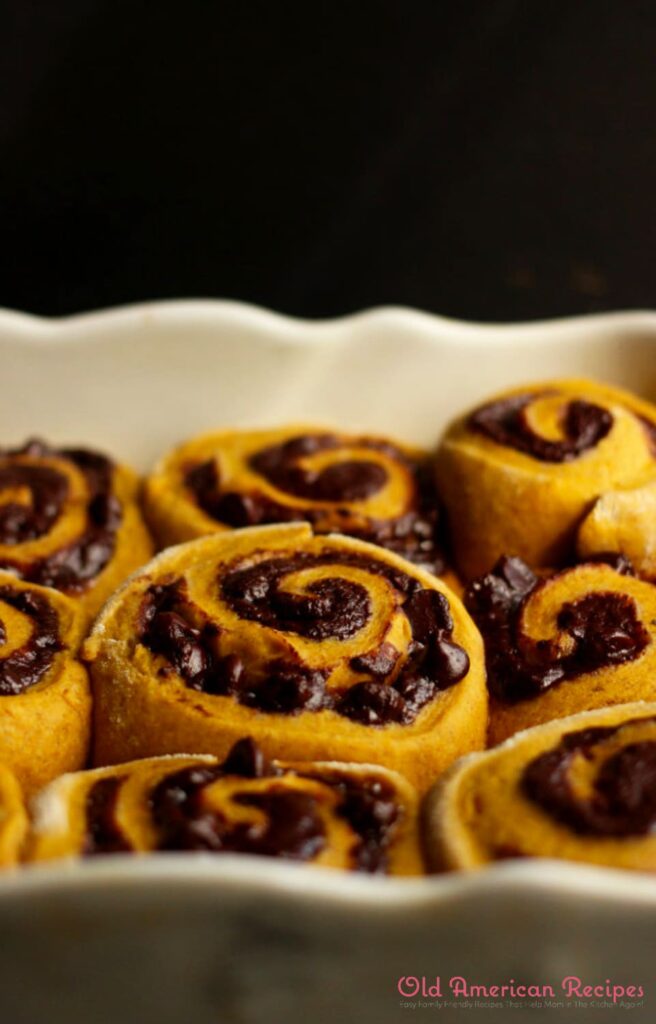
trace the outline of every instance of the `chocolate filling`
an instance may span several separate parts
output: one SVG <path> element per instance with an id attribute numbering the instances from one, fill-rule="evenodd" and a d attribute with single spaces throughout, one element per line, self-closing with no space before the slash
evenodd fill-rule
<path id="1" fill-rule="evenodd" d="M 388 869 L 388 850 L 403 812 L 396 799 L 396 795 L 391 785 L 385 780 L 370 778 L 349 779 L 339 773 L 315 775 L 308 772 L 302 774 L 326 782 L 340 792 L 341 800 L 335 813 L 346 821 L 357 837 L 352 851 L 356 870 L 369 873 L 385 873 Z"/>
<path id="2" fill-rule="evenodd" d="M 238 741 L 222 765 L 194 765 L 165 777 L 154 787 L 150 800 L 150 807 L 159 835 L 157 849 L 164 851 L 204 851 L 218 853 L 249 853 L 307 862 L 318 856 L 326 847 L 325 829 L 316 796 L 285 787 L 280 770 L 269 763 L 251 739 Z M 337 773 L 296 773 L 323 783 L 338 791 L 339 797 L 336 813 L 349 824 L 355 836 L 353 849 L 354 869 L 366 872 L 386 871 L 388 849 L 401 813 L 391 786 L 377 779 L 350 780 Z M 84 854 L 124 852 L 131 849 L 115 820 L 116 802 L 123 778 L 114 777 L 99 780 L 90 790 L 86 804 L 87 829 L 84 846 Z M 264 815 L 263 823 L 231 821 L 217 810 L 204 806 L 204 790 L 218 779 L 236 775 L 246 779 L 272 778 L 271 786 L 263 793 L 246 792 L 233 794 L 230 800 L 245 807 L 254 807 Z"/>
<path id="3" fill-rule="evenodd" d="M 92 785 L 88 793 L 85 806 L 86 830 L 82 852 L 84 856 L 99 854 L 130 852 L 132 847 L 123 834 L 116 820 L 116 805 L 123 777 L 110 776 L 102 778 Z"/>
<path id="4" fill-rule="evenodd" d="M 521 616 L 525 604 L 537 587 L 544 585 L 521 559 L 503 557 L 491 572 L 473 582 L 466 592 L 465 603 L 484 637 L 489 690 L 497 700 L 510 703 L 533 698 L 558 683 L 601 668 L 630 661 L 638 657 L 651 641 L 650 635 L 640 620 L 633 598 L 620 592 L 594 591 L 574 602 L 563 604 L 557 619 L 557 627 L 570 635 L 574 642 L 569 654 L 562 653 L 550 640 L 535 641 L 521 633 Z"/>
<path id="5" fill-rule="evenodd" d="M 356 447 L 383 452 L 403 465 L 414 479 L 414 492 L 410 499 L 407 513 L 399 517 L 387 519 L 369 518 L 364 526 L 353 527 L 351 510 L 338 508 L 339 504 L 363 501 L 380 491 L 388 481 L 387 472 L 379 463 L 362 459 L 337 462 L 318 471 L 301 466 L 300 460 L 319 451 L 339 449 L 343 442 L 332 434 L 300 436 L 257 452 L 250 458 L 250 466 L 277 489 L 300 500 L 321 503 L 332 508 L 291 506 L 279 503 L 256 490 L 246 493 L 223 488 L 216 462 L 212 459 L 189 467 L 185 476 L 185 483 L 199 506 L 214 519 L 233 527 L 308 520 L 320 532 L 342 532 L 379 544 L 437 573 L 444 570 L 439 504 L 428 462 L 413 460 L 391 444 L 360 437 L 353 442 Z"/>
<path id="6" fill-rule="evenodd" d="M 595 780 L 592 797 L 585 799 L 577 795 L 570 785 L 568 774 L 576 757 L 591 758 L 597 745 L 615 735 L 625 727 L 646 719 L 635 719 L 617 726 L 590 728 L 566 734 L 556 747 L 534 759 L 524 770 L 521 782 L 523 793 L 551 816 L 581 835 L 608 837 L 625 837 L 645 835 L 656 829 L 656 741 L 651 740 L 629 743 L 603 761 Z"/>
<path id="7" fill-rule="evenodd" d="M 287 789 L 282 783 L 272 785 L 265 793 L 236 793 L 231 799 L 234 803 L 260 810 L 265 818 L 263 825 L 231 821 L 215 810 L 203 807 L 204 789 L 225 775 L 223 766 L 203 766 L 197 765 L 183 770 L 167 777 L 156 786 L 150 799 L 154 821 L 160 832 L 158 848 L 162 850 L 187 850 L 231 853 L 248 853 L 305 861 L 313 859 L 325 846 L 325 828 L 314 799 L 308 794 Z"/>
<path id="8" fill-rule="evenodd" d="M 527 409 L 534 400 L 548 396 L 547 391 L 543 395 L 529 394 L 517 395 L 486 404 L 474 412 L 469 419 L 469 427 L 501 445 L 515 449 L 540 461 L 556 463 L 570 461 L 596 446 L 612 430 L 613 416 L 601 407 L 583 400 L 574 400 L 567 403 L 563 417 L 562 427 L 564 436 L 562 440 L 550 440 L 536 433 L 530 425 L 527 415 Z"/>
<path id="9" fill-rule="evenodd" d="M 29 504 L 12 501 L 0 506 L 0 543 L 15 546 L 43 536 L 52 528 L 61 514 L 69 492 L 68 480 L 55 468 L 10 461 L 12 457 L 29 456 L 35 458 L 62 458 L 74 463 L 84 476 L 87 486 L 87 527 L 77 539 L 49 555 L 28 564 L 17 559 L 3 558 L 0 567 L 9 569 L 26 580 L 70 593 L 80 592 L 90 585 L 109 562 L 115 550 L 116 536 L 122 517 L 122 509 L 112 490 L 113 465 L 107 458 L 96 453 L 77 449 L 55 450 L 38 441 L 31 441 L 21 448 L 0 453 L 6 464 L 0 468 L 0 492 L 12 488 L 29 488 L 31 500 Z"/>
<path id="10" fill-rule="evenodd" d="M 339 449 L 341 442 L 337 437 L 330 435 L 305 435 L 261 450 L 250 458 L 250 465 L 271 484 L 282 491 L 307 500 L 323 502 L 353 502 L 365 500 L 380 491 L 389 479 L 386 470 L 378 462 L 346 460 L 329 465 L 318 471 L 306 468 L 299 464 L 299 460 L 322 451 Z M 357 445 L 375 450 L 380 447 L 364 440 Z M 395 459 L 400 454 L 393 450 Z"/>
<path id="11" fill-rule="evenodd" d="M 316 640 L 353 638 L 367 623 L 372 613 L 370 597 L 363 586 L 337 576 L 318 580 L 301 595 L 283 591 L 284 579 L 293 573 L 321 566 L 354 566 L 383 576 L 395 588 L 413 634 L 406 659 L 397 672 L 400 653 L 388 642 L 351 660 L 351 668 L 369 676 L 344 690 L 329 689 L 326 684 L 331 668 L 313 669 L 297 660 L 272 660 L 258 679 L 253 677 L 239 657 L 219 654 L 220 628 L 208 621 L 202 610 L 190 601 L 183 579 L 150 587 L 143 598 L 137 631 L 141 644 L 168 661 L 188 687 L 212 694 L 233 696 L 239 702 L 264 712 L 290 714 L 328 709 L 367 725 L 413 722 L 419 712 L 442 691 L 458 683 L 469 671 L 469 659 L 465 650 L 452 640 L 453 623 L 446 598 L 436 591 L 424 590 L 418 580 L 389 565 L 355 553 L 329 551 L 316 555 L 304 552 L 267 558 L 252 565 L 234 564 L 225 574 L 221 583 L 222 598 L 240 617 Z"/>
<path id="12" fill-rule="evenodd" d="M 47 533 L 59 516 L 68 492 L 68 481 L 59 471 L 47 466 L 42 466 L 10 463 L 0 467 L 0 493 L 18 489 L 29 490 L 32 503 L 26 504 L 16 501 L 8 501 L 0 506 L 0 544 L 11 546 L 21 544 L 38 538 Z"/>
<path id="13" fill-rule="evenodd" d="M 57 612 L 43 595 L 5 585 L 0 587 L 0 601 L 10 605 L 30 618 L 32 625 L 32 632 L 27 642 L 5 657 L 0 656 L 0 696 L 10 696 L 22 693 L 42 679 L 51 666 L 56 653 L 63 649 L 59 634 L 59 618 Z M 0 643 L 6 642 L 6 629 L 0 621 Z"/>
<path id="14" fill-rule="evenodd" d="M 348 579 L 337 577 L 320 579 L 308 585 L 301 595 L 280 588 L 287 576 L 296 572 L 335 563 L 335 555 L 318 556 L 299 553 L 287 558 L 272 558 L 245 568 L 234 569 L 225 575 L 222 582 L 222 595 L 227 604 L 241 617 L 287 632 L 291 632 L 319 641 L 329 638 L 344 640 L 355 636 L 368 622 L 372 612 L 371 602 L 366 588 Z"/>

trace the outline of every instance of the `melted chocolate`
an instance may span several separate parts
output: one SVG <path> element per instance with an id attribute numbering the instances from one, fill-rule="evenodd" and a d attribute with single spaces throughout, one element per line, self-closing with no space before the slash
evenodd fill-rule
<path id="1" fill-rule="evenodd" d="M 367 725 L 410 722 L 441 691 L 458 683 L 469 671 L 468 654 L 451 639 L 453 623 L 446 598 L 437 592 L 423 589 L 416 579 L 389 565 L 355 553 L 328 551 L 317 555 L 303 552 L 267 558 L 253 565 L 237 563 L 224 574 L 221 585 L 223 599 L 242 618 L 320 641 L 331 638 L 346 639 L 355 636 L 367 623 L 372 613 L 370 598 L 364 586 L 337 576 L 339 565 L 354 566 L 382 576 L 395 588 L 411 627 L 413 637 L 406 660 L 396 673 L 401 654 L 388 642 L 351 660 L 351 667 L 369 678 L 358 681 L 344 692 L 326 687 L 331 669 L 317 670 L 303 664 L 300 659 L 270 661 L 263 677 L 252 678 L 239 657 L 219 654 L 220 631 L 189 598 L 183 580 L 149 587 L 142 604 L 139 623 L 139 639 L 149 650 L 164 657 L 190 688 L 217 695 L 230 695 L 241 703 L 267 713 L 291 714 L 328 709 Z M 291 594 L 282 588 L 288 575 L 320 566 L 335 567 L 336 576 L 315 581 L 304 594 Z"/>
<path id="2" fill-rule="evenodd" d="M 10 605 L 30 618 L 32 626 L 32 632 L 26 643 L 5 657 L 0 656 L 0 696 L 10 696 L 22 693 L 40 681 L 51 667 L 55 654 L 63 649 L 59 634 L 59 618 L 57 612 L 43 595 L 5 585 L 0 587 L 0 601 Z M 4 642 L 6 638 L 5 626 L 0 622 L 0 642 Z"/>
<path id="3" fill-rule="evenodd" d="M 265 793 L 238 793 L 232 796 L 233 803 L 256 808 L 264 814 L 264 822 L 260 825 L 229 820 L 216 810 L 203 807 L 204 789 L 226 774 L 222 766 L 206 766 L 196 765 L 166 777 L 154 789 L 151 799 L 153 818 L 160 832 L 159 850 L 187 850 L 232 853 L 248 853 L 305 861 L 314 859 L 325 846 L 325 829 L 314 799 L 308 794 L 287 789 L 281 782 L 276 788 L 275 782 Z"/>
<path id="4" fill-rule="evenodd" d="M 334 564 L 334 555 L 318 556 L 299 553 L 287 558 L 273 558 L 242 569 L 234 569 L 226 574 L 222 583 L 222 594 L 229 606 L 241 617 L 287 632 L 292 632 L 318 641 L 330 638 L 344 640 L 355 636 L 368 622 L 372 612 L 371 603 L 367 590 L 362 585 L 341 577 L 319 579 L 306 587 L 304 593 L 298 594 L 281 589 L 281 585 L 288 576 L 298 571 L 317 566 Z"/>
<path id="5" fill-rule="evenodd" d="M 592 798 L 585 799 L 577 795 L 570 785 L 568 774 L 576 757 L 591 758 L 597 745 L 614 736 L 628 725 L 646 720 L 635 719 L 617 726 L 590 728 L 566 734 L 556 747 L 539 756 L 527 765 L 523 773 L 521 785 L 526 796 L 550 815 L 581 835 L 608 837 L 625 837 L 645 835 L 656 829 L 656 741 L 651 740 L 629 743 L 603 761 L 594 783 Z"/>
<path id="6" fill-rule="evenodd" d="M 0 493 L 16 489 L 29 490 L 31 501 L 28 505 L 15 501 L 6 502 L 0 506 L 0 543 L 11 546 L 21 544 L 40 537 L 50 529 L 58 517 L 68 493 L 68 481 L 59 471 L 47 466 L 42 466 L 10 463 L 0 468 Z"/>
<path id="7" fill-rule="evenodd" d="M 342 799 L 336 810 L 337 815 L 347 822 L 357 837 L 353 850 L 356 870 L 371 873 L 385 873 L 388 868 L 388 851 L 396 829 L 402 817 L 402 809 L 398 803 L 392 786 L 386 781 L 374 778 L 360 778 L 353 780 L 337 773 L 333 775 L 324 773 L 317 776 L 305 775 L 327 782 L 341 793 Z"/>
<path id="8" fill-rule="evenodd" d="M 347 460 L 329 465 L 318 471 L 303 467 L 299 461 L 320 451 L 340 449 L 341 443 L 337 437 L 330 435 L 305 435 L 265 448 L 251 457 L 250 466 L 280 491 L 308 500 L 322 502 L 353 502 L 365 500 L 380 491 L 388 481 L 387 471 L 378 462 L 359 460 Z M 365 441 L 360 443 L 362 447 L 372 447 L 374 451 L 378 446 Z"/>
<path id="9" fill-rule="evenodd" d="M 250 778 L 274 777 L 281 774 L 263 756 L 251 739 L 237 743 L 222 766 L 196 766 L 167 777 L 154 790 L 151 802 L 155 823 L 161 831 L 159 849 L 194 850 L 249 853 L 306 861 L 313 859 L 326 847 L 326 834 L 315 796 L 286 789 L 283 782 L 276 788 L 275 783 L 264 793 L 237 793 L 231 798 L 235 803 L 256 808 L 265 815 L 263 825 L 230 822 L 217 812 L 203 809 L 203 789 L 219 778 L 235 774 Z M 316 773 L 299 771 L 299 775 L 317 780 L 337 790 L 340 797 L 335 813 L 347 822 L 355 835 L 353 853 L 355 870 L 368 872 L 386 871 L 388 848 L 401 813 L 392 787 L 376 779 L 351 780 L 338 773 Z"/>
<path id="10" fill-rule="evenodd" d="M 98 780 L 90 789 L 87 795 L 85 811 L 86 817 L 86 831 L 82 853 L 86 856 L 101 854 L 129 852 L 133 848 L 123 834 L 116 820 L 116 805 L 121 785 L 124 780 L 122 777 L 110 776 Z"/>
<path id="11" fill-rule="evenodd" d="M 327 835 L 316 796 L 285 787 L 280 769 L 269 763 L 252 739 L 237 742 L 222 765 L 194 765 L 164 777 L 153 789 L 150 805 L 154 823 L 159 830 L 158 849 L 169 851 L 204 851 L 218 853 L 248 853 L 301 861 L 311 861 L 325 849 Z M 339 797 L 335 813 L 348 823 L 354 834 L 353 858 L 355 870 L 367 872 L 386 871 L 389 846 L 402 813 L 391 785 L 376 779 L 350 780 L 338 772 L 319 773 L 307 772 L 298 775 L 319 781 L 337 791 Z M 110 777 L 99 780 L 90 790 L 86 804 L 87 827 L 83 851 L 85 855 L 124 852 L 131 848 L 116 822 L 116 804 L 123 777 Z M 230 797 L 233 803 L 255 808 L 263 814 L 262 823 L 231 821 L 218 811 L 205 805 L 204 794 L 207 787 L 225 776 L 238 776 L 246 779 L 269 778 L 273 781 L 265 792 L 236 792 Z"/>
<path id="12" fill-rule="evenodd" d="M 186 471 L 185 482 L 199 506 L 214 519 L 233 527 L 308 520 L 320 532 L 343 532 L 384 546 L 437 573 L 444 570 L 439 504 L 428 462 L 415 462 L 391 444 L 365 438 L 356 439 L 354 443 L 357 447 L 385 453 L 403 465 L 414 478 L 415 488 L 408 512 L 400 517 L 385 519 L 369 518 L 363 527 L 352 527 L 352 511 L 333 506 L 366 500 L 381 490 L 388 481 L 387 471 L 379 463 L 362 459 L 337 462 L 318 471 L 300 465 L 302 459 L 319 451 L 339 449 L 342 443 L 337 436 L 325 434 L 300 436 L 257 452 L 250 459 L 251 468 L 279 490 L 302 501 L 321 503 L 332 506 L 328 520 L 325 507 L 304 507 L 284 505 L 256 490 L 246 493 L 224 489 L 216 463 L 213 459 L 192 466 Z"/>
<path id="13" fill-rule="evenodd" d="M 72 449 L 54 450 L 39 441 L 30 441 L 24 447 L 0 453 L 5 465 L 0 468 L 0 491 L 12 488 L 27 488 L 31 494 L 29 504 L 12 501 L 0 506 L 0 543 L 15 546 L 43 536 L 52 528 L 61 514 L 69 492 L 68 479 L 56 468 L 10 461 L 21 456 L 36 458 L 62 458 L 74 463 L 84 476 L 87 486 L 87 527 L 77 539 L 46 557 L 28 564 L 8 558 L 3 559 L 1 567 L 10 569 L 24 579 L 70 593 L 80 592 L 90 585 L 109 562 L 114 552 L 117 532 L 122 518 L 121 505 L 112 493 L 113 464 L 102 455 L 84 450 Z"/>
<path id="14" fill-rule="evenodd" d="M 573 400 L 567 403 L 563 417 L 562 427 L 564 436 L 562 440 L 550 440 L 536 433 L 530 425 L 527 415 L 527 409 L 533 401 L 550 394 L 546 391 L 543 395 L 527 394 L 514 396 L 487 404 L 475 411 L 469 418 L 469 427 L 501 445 L 515 449 L 541 461 L 556 463 L 570 461 L 596 446 L 612 430 L 613 416 L 601 407 L 583 400 Z"/>
<path id="15" fill-rule="evenodd" d="M 565 602 L 559 613 L 557 623 L 559 630 L 569 633 L 574 642 L 570 652 L 564 655 L 549 640 L 535 641 L 521 633 L 520 619 L 525 602 L 542 583 L 519 558 L 502 558 L 491 572 L 472 583 L 465 595 L 465 603 L 484 636 L 489 690 L 498 701 L 513 702 L 533 698 L 558 683 L 601 668 L 636 659 L 651 641 L 649 634 L 640 620 L 634 600 L 628 595 L 611 591 L 594 591 L 574 602 Z"/>

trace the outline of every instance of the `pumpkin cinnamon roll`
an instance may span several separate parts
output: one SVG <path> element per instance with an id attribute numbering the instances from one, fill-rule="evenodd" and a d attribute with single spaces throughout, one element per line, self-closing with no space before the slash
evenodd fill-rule
<path id="1" fill-rule="evenodd" d="M 12 772 L 5 765 L 0 765 L 0 867 L 6 867 L 13 866 L 19 861 L 28 830 L 28 819 L 20 786 Z"/>
<path id="2" fill-rule="evenodd" d="M 439 579 L 385 550 L 345 536 L 314 536 L 308 524 L 291 524 L 224 532 L 166 550 L 130 580 L 105 607 L 83 649 L 93 680 L 95 700 L 95 763 L 101 765 L 161 754 L 189 752 L 225 756 L 237 739 L 250 734 L 268 756 L 297 760 L 334 760 L 380 764 L 403 773 L 420 788 L 425 788 L 457 755 L 483 746 L 488 711 L 481 638 L 462 604 Z"/>
<path id="3" fill-rule="evenodd" d="M 504 554 L 517 555 L 534 567 L 557 567 L 572 559 L 577 528 L 597 497 L 606 491 L 638 486 L 656 478 L 656 408 L 624 391 L 587 381 L 569 380 L 525 386 L 502 394 L 459 419 L 448 429 L 436 456 L 436 481 L 447 512 L 456 567 L 468 580 L 487 571 Z"/>
<path id="4" fill-rule="evenodd" d="M 31 793 L 62 772 L 78 769 L 84 765 L 88 752 L 90 734 L 91 698 L 87 672 L 75 655 L 82 637 L 83 624 L 80 610 L 72 600 L 56 591 L 19 580 L 10 573 L 0 571 L 0 763 L 13 771 L 25 791 Z"/>
<path id="5" fill-rule="evenodd" d="M 316 533 L 345 533 L 383 546 L 438 574 L 444 569 L 440 532 L 439 508 L 427 454 L 384 439 L 330 432 L 313 427 L 293 427 L 254 431 L 236 430 L 205 435 L 184 444 L 162 460 L 145 485 L 145 508 L 148 519 L 161 545 L 171 545 L 230 528 L 295 521 L 308 521 Z"/>
<path id="6" fill-rule="evenodd" d="M 131 470 L 114 464 L 100 453 L 79 449 L 56 449 L 34 440 L 17 449 L 0 451 L 0 566 L 28 581 L 60 590 L 78 601 L 88 619 L 93 618 L 108 596 L 129 573 L 151 557 L 153 547 L 137 506 L 137 480 Z"/>
<path id="7" fill-rule="evenodd" d="M 613 565 L 605 562 L 582 564 L 540 579 L 518 558 L 503 558 L 490 573 L 471 584 L 465 596 L 466 605 L 484 636 L 490 696 L 490 743 L 497 743 L 519 730 L 580 711 L 639 700 L 656 700 L 656 586 L 631 575 L 629 564 L 618 558 Z"/>
<path id="8" fill-rule="evenodd" d="M 417 830 L 417 794 L 404 778 L 379 767 L 333 763 L 292 764 L 267 760 L 249 738 L 236 743 L 223 763 L 211 756 L 179 756 L 155 758 L 64 776 L 45 789 L 35 802 L 33 835 L 28 860 L 127 852 L 186 851 L 257 854 L 328 868 L 399 875 L 421 874 L 423 869 Z"/>
<path id="9" fill-rule="evenodd" d="M 491 751 L 462 758 L 443 778 L 430 795 L 426 807 L 427 856 L 432 867 L 439 870 L 478 868 L 495 861 L 517 857 L 549 857 L 645 871 L 656 871 L 656 704 L 636 703 L 580 714 L 523 732 Z"/>

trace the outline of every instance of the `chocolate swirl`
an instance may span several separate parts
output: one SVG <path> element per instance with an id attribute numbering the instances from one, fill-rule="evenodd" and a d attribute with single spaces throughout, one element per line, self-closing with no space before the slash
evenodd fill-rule
<path id="1" fill-rule="evenodd" d="M 13 696 L 24 692 L 43 678 L 51 667 L 56 653 L 63 649 L 59 633 L 59 616 L 45 595 L 27 590 L 15 588 L 10 585 L 1 585 L 0 590 L 0 645 L 11 639 L 2 618 L 1 604 L 9 605 L 30 619 L 31 632 L 26 642 L 4 657 L 0 656 L 0 696 Z"/>
<path id="2" fill-rule="evenodd" d="M 122 519 L 121 505 L 112 492 L 113 465 L 107 458 L 94 452 L 78 449 L 54 449 L 39 441 L 31 440 L 22 447 L 0 453 L 0 502 L 4 493 L 9 498 L 0 505 L 0 543 L 6 549 L 0 560 L 0 567 L 10 570 L 22 578 L 41 585 L 50 586 L 68 593 L 79 593 L 92 584 L 111 559 L 115 549 L 116 535 Z M 86 489 L 85 502 L 86 526 L 78 537 L 48 554 L 31 559 L 21 557 L 20 545 L 46 538 L 66 512 L 67 502 L 70 496 L 70 480 L 57 465 L 48 465 L 49 460 L 66 461 L 83 477 Z M 15 556 L 6 550 L 14 548 Z"/>
<path id="3" fill-rule="evenodd" d="M 562 416 L 563 437 L 559 440 L 551 440 L 536 433 L 531 426 L 527 414 L 528 407 L 537 399 L 548 397 L 551 392 L 533 393 L 513 396 L 489 403 L 476 410 L 469 418 L 469 427 L 501 445 L 512 448 L 540 461 L 556 463 L 571 461 L 593 448 L 609 434 L 613 424 L 613 416 L 609 411 L 596 404 L 580 399 L 567 402 L 564 406 Z"/>
<path id="4" fill-rule="evenodd" d="M 156 849 L 162 851 L 202 851 L 216 853 L 246 853 L 306 862 L 314 860 L 328 845 L 324 815 L 333 814 L 347 823 L 353 834 L 351 854 L 354 870 L 373 873 L 387 870 L 387 853 L 396 826 L 403 814 L 392 787 L 379 778 L 358 777 L 356 781 L 340 771 L 320 770 L 308 765 L 308 771 L 287 773 L 281 767 L 266 760 L 252 740 L 238 741 L 222 764 L 198 763 L 165 775 L 150 791 L 149 809 L 157 834 Z M 85 808 L 86 829 L 82 852 L 86 855 L 126 852 L 133 848 L 116 820 L 116 805 L 125 776 L 101 777 L 88 791 Z M 259 811 L 257 820 L 233 820 L 208 802 L 205 794 L 213 784 L 238 777 L 244 780 L 268 780 L 266 788 L 245 787 L 230 790 L 230 804 Z M 316 784 L 309 790 L 290 785 L 289 779 L 307 779 Z"/>
<path id="5" fill-rule="evenodd" d="M 346 460 L 332 464 L 318 471 L 308 469 L 299 464 L 299 459 L 321 451 L 339 449 L 340 439 L 330 435 L 304 435 L 262 450 L 250 458 L 250 465 L 272 484 L 280 490 L 305 499 L 322 502 L 353 502 L 363 500 L 380 491 L 387 482 L 388 475 L 384 467 L 375 462 L 360 460 Z M 382 448 L 396 460 L 401 456 L 400 452 L 387 444 Z M 381 450 L 381 445 L 369 440 L 362 443 L 362 447 Z"/>
<path id="6" fill-rule="evenodd" d="M 285 631 L 290 631 L 315 640 L 322 640 L 328 638 L 347 639 L 357 634 L 367 622 L 371 614 L 371 604 L 367 591 L 362 585 L 340 577 L 321 579 L 310 585 L 304 594 L 283 591 L 280 584 L 292 573 L 322 565 L 334 564 L 334 555 L 317 556 L 300 553 L 288 558 L 272 559 L 242 568 L 236 568 L 226 574 L 222 581 L 222 592 L 229 605 L 242 617 Z M 362 567 L 364 562 L 360 559 L 354 562 Z M 366 561 L 363 567 L 370 568 Z"/>
<path id="7" fill-rule="evenodd" d="M 221 654 L 221 628 L 190 600 L 183 579 L 149 587 L 142 602 L 138 633 L 141 644 L 165 659 L 190 688 L 217 695 L 229 695 L 240 703 L 271 713 L 295 714 L 301 711 L 331 710 L 360 723 L 376 726 L 392 723 L 409 724 L 439 693 L 461 681 L 469 670 L 469 655 L 452 639 L 453 623 L 447 599 L 438 591 L 424 588 L 418 580 L 383 561 L 356 553 L 328 548 L 321 553 L 299 552 L 265 556 L 256 561 L 238 561 L 223 569 L 220 584 L 220 597 L 240 618 L 317 642 L 355 638 L 373 616 L 372 599 L 364 584 L 340 575 L 340 568 L 355 569 L 384 578 L 391 591 L 393 604 L 403 611 L 412 637 L 405 653 L 385 640 L 375 650 L 365 650 L 351 658 L 350 666 L 357 678 L 350 686 L 327 686 L 334 665 L 312 668 L 291 652 L 284 658 L 275 658 L 257 672 L 234 653 Z M 289 577 L 325 567 L 335 571 L 309 582 L 301 592 L 283 589 Z"/>
<path id="8" fill-rule="evenodd" d="M 653 719 L 633 719 L 615 726 L 586 728 L 564 735 L 557 746 L 531 761 L 522 772 L 521 785 L 524 794 L 535 804 L 579 835 L 623 838 L 647 835 L 656 829 L 656 740 L 631 738 L 632 727 L 656 723 Z M 573 765 L 580 759 L 590 763 L 602 761 L 595 774 L 591 794 L 577 792 L 572 776 Z M 624 741 L 618 748 L 617 740 Z"/>
<path id="9" fill-rule="evenodd" d="M 380 544 L 435 572 L 444 570 L 439 504 L 428 463 L 425 459 L 414 459 L 390 443 L 370 438 L 343 439 L 331 434 L 305 434 L 264 448 L 249 457 L 247 466 L 265 482 L 296 501 L 288 505 L 251 486 L 245 491 L 222 481 L 219 468 L 214 458 L 186 467 L 184 481 L 199 507 L 218 522 L 234 527 L 298 521 L 309 521 L 318 532 L 341 532 Z M 405 513 L 387 518 L 370 516 L 357 510 L 357 505 L 380 493 L 389 482 L 389 471 L 380 462 L 363 458 L 345 458 L 317 469 L 305 465 L 303 460 L 322 452 L 337 452 L 344 446 L 382 454 L 403 472 L 407 479 L 408 495 Z"/>
<path id="10" fill-rule="evenodd" d="M 606 590 L 595 590 L 575 601 L 563 603 L 557 617 L 557 628 L 570 639 L 566 646 L 557 640 L 534 640 L 522 631 L 522 617 L 526 604 L 539 588 L 558 579 L 540 580 L 521 559 L 504 557 L 497 563 L 492 572 L 473 582 L 466 592 L 465 603 L 484 636 L 489 690 L 497 700 L 510 703 L 536 697 L 555 685 L 588 672 L 637 659 L 651 641 L 649 633 L 640 620 L 635 600 L 628 594 Z"/>
<path id="11" fill-rule="evenodd" d="M 116 807 L 121 787 L 124 781 L 124 776 L 109 776 L 96 781 L 88 793 L 85 805 L 86 829 L 82 850 L 84 857 L 98 854 L 119 853 L 132 851 L 132 846 L 125 836 L 116 819 Z"/>
<path id="12" fill-rule="evenodd" d="M 48 532 L 60 514 L 68 492 L 68 481 L 60 472 L 47 466 L 17 464 L 0 467 L 0 493 L 11 491 L 30 491 L 31 502 L 27 504 L 10 500 L 0 506 L 0 543 L 8 545 L 17 545 L 42 536 Z M 25 452 L 32 455 L 33 445 L 26 447 Z"/>

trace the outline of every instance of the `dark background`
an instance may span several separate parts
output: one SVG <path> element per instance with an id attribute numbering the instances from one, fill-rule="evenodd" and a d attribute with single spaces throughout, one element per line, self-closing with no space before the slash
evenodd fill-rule
<path id="1" fill-rule="evenodd" d="M 530 318 L 656 304 L 656 149 L 656 5 L 625 0 L 426 2 L 225 2 L 143 3 L 121 0 L 0 0 L 0 304 L 53 315 L 142 299 L 184 296 L 236 297 L 300 315 L 327 316 L 379 303 L 404 303 L 460 317 L 489 320 Z"/>

